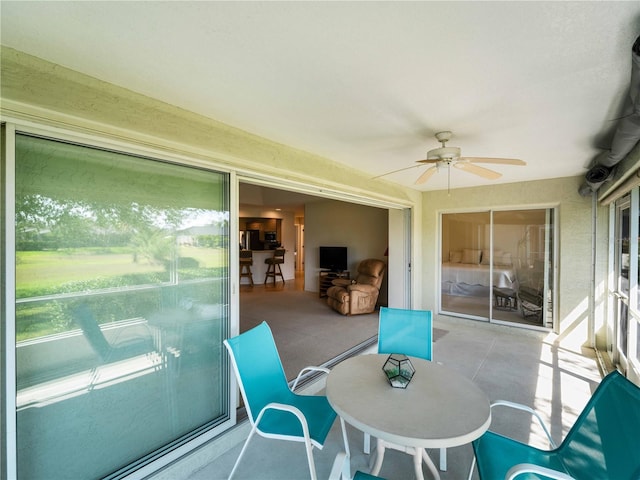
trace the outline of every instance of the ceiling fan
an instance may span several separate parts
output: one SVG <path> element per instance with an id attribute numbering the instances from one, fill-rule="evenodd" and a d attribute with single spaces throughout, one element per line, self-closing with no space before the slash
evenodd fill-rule
<path id="1" fill-rule="evenodd" d="M 387 175 L 411 168 L 419 167 L 425 164 L 430 164 L 431 166 L 421 174 L 415 182 L 417 185 L 425 183 L 429 179 L 441 168 L 447 167 L 449 174 L 451 166 L 459 169 L 482 177 L 490 180 L 494 180 L 502 176 L 502 174 L 493 170 L 477 165 L 479 163 L 509 165 L 515 165 L 522 166 L 527 164 L 523 161 L 518 159 L 475 157 L 462 157 L 460 148 L 456 147 L 447 147 L 446 144 L 452 136 L 452 131 L 443 131 L 435 134 L 436 139 L 440 142 L 442 146 L 428 151 L 426 159 L 416 161 L 418 164 L 381 175 L 379 177 Z"/>

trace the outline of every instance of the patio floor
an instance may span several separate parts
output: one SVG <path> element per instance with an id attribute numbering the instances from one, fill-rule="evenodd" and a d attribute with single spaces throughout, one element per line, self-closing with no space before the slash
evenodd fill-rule
<path id="1" fill-rule="evenodd" d="M 542 414 L 555 440 L 561 441 L 602 377 L 599 363 L 593 350 L 585 346 L 560 344 L 557 335 L 446 317 L 435 318 L 434 327 L 440 330 L 434 345 L 434 359 L 470 378 L 485 391 L 490 400 L 505 399 L 533 406 Z M 266 439 L 256 436 L 252 441 L 234 477 L 238 479 L 293 480 L 310 478 L 302 444 Z M 154 475 L 154 480 L 165 479 L 214 480 L 227 478 L 239 453 L 248 429 L 245 424 L 237 426 L 234 433 L 226 435 L 228 449 L 219 446 L 226 440 L 218 440 L 219 455 L 212 457 L 206 446 L 172 467 Z M 493 414 L 491 429 L 543 448 L 547 448 L 543 433 L 527 414 L 497 408 Z M 335 455 L 342 449 L 340 423 L 336 421 L 323 450 L 313 450 L 319 480 L 328 478 Z M 395 451 L 387 451 L 380 475 L 387 479 L 414 479 L 412 459 L 406 454 Z M 473 452 L 469 445 L 448 449 L 448 470 L 440 473 L 443 480 L 467 478 Z M 363 434 L 349 426 L 348 435 L 352 457 L 351 464 L 352 472 L 359 470 L 367 471 L 369 457 L 362 452 Z M 428 451 L 437 466 L 439 455 L 438 451 Z M 427 468 L 423 465 L 425 479 L 432 478 Z"/>

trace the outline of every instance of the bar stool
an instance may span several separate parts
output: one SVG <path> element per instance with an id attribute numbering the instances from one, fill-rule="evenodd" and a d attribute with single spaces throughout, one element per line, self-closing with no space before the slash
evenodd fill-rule
<path id="1" fill-rule="evenodd" d="M 253 264 L 252 250 L 240 250 L 239 254 L 240 274 L 240 281 L 241 283 L 243 276 L 249 279 L 251 286 L 254 285 L 251 268 Z"/>
<path id="2" fill-rule="evenodd" d="M 268 266 L 265 277 L 264 284 L 266 284 L 269 277 L 273 277 L 274 285 L 276 282 L 276 277 L 279 276 L 282 278 L 283 284 L 285 281 L 280 265 L 284 263 L 284 258 L 286 250 L 282 248 L 275 249 L 272 257 L 265 259 L 265 262 Z"/>

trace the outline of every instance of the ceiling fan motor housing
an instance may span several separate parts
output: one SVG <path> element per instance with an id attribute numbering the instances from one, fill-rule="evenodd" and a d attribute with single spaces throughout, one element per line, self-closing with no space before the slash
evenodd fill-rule
<path id="1" fill-rule="evenodd" d="M 427 160 L 455 160 L 460 158 L 461 152 L 460 148 L 456 147 L 442 147 L 436 149 L 430 150 L 427 154 Z"/>

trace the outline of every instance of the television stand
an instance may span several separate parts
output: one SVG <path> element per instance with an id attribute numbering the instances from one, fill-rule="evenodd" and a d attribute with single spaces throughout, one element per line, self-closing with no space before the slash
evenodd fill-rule
<path id="1" fill-rule="evenodd" d="M 350 279 L 350 273 L 348 270 L 337 272 L 339 271 L 331 271 L 325 270 L 319 272 L 319 297 L 321 298 L 327 296 L 327 291 L 332 285 L 332 281 L 336 279 Z"/>

